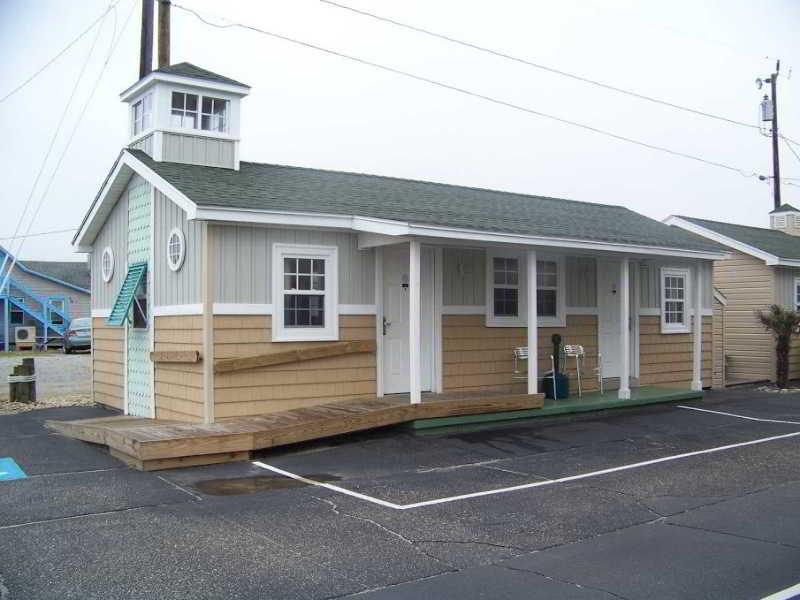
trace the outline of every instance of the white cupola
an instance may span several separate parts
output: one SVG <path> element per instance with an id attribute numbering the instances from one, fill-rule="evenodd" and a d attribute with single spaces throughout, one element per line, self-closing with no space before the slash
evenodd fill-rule
<path id="1" fill-rule="evenodd" d="M 144 151 L 156 161 L 176 162 L 234 169 L 239 169 L 240 105 L 242 98 L 249 94 L 250 86 L 184 62 L 152 71 L 122 93 L 121 100 L 129 105 L 129 140 L 127 147 Z"/>
<path id="2" fill-rule="evenodd" d="M 785 203 L 776 209 L 770 212 L 770 225 L 771 229 L 777 230 L 791 235 L 800 236 L 800 211 L 791 205 Z"/>

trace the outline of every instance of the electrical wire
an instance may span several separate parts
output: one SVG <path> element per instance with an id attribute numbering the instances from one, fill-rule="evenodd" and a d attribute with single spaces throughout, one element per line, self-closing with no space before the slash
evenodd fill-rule
<path id="1" fill-rule="evenodd" d="M 731 165 L 687 153 L 656 145 L 582 123 L 540 111 L 534 109 L 419 75 L 352 55 L 320 46 L 316 44 L 242 23 L 228 21 L 227 25 L 209 21 L 196 11 L 173 2 L 172 6 L 191 14 L 207 25 L 220 29 L 237 28 L 248 30 L 354 62 L 462 94 L 519 111 L 589 131 L 621 141 L 728 170 L 739 174 L 744 177 L 756 177 L 757 173 L 747 171 Z"/>
<path id="2" fill-rule="evenodd" d="M 23 237 L 37 237 L 56 234 L 75 232 L 77 228 L 68 228 L 70 229 L 65 229 L 45 231 L 41 232 L 31 233 L 23 235 L 19 235 L 10 237 L 0 237 L 0 241 L 5 241 L 21 239 Z"/>
<path id="3" fill-rule="evenodd" d="M 91 90 L 85 102 L 54 168 L 29 223 L 24 235 L 22 236 L 18 250 L 14 253 L 12 261 L 0 285 L 0 290 L 5 289 L 13 269 L 28 237 L 33 224 L 36 220 L 63 161 L 68 152 L 80 124 L 97 90 L 108 65 L 123 35 L 137 4 L 137 0 L 134 0 L 128 14 L 116 39 L 112 38 L 108 53 Z M 115 18 L 114 32 L 116 33 L 116 20 Z M 116 4 L 112 8 L 116 9 Z"/>
<path id="4" fill-rule="evenodd" d="M 745 122 L 671 102 L 575 74 L 516 56 L 468 41 L 456 38 L 424 28 L 343 4 L 330 0 L 318 0 L 324 4 L 351 12 L 383 22 L 488 54 L 551 73 L 653 103 L 697 115 L 753 129 L 759 129 L 758 125 Z"/>
<path id="5" fill-rule="evenodd" d="M 798 161 L 800 162 L 800 156 L 795 150 L 790 142 L 786 138 L 781 136 L 785 144 Z M 787 178 L 790 179 L 796 179 L 794 178 Z"/>
<path id="6" fill-rule="evenodd" d="M 72 47 L 94 28 L 97 24 L 101 22 L 105 17 L 121 0 L 117 0 L 111 5 L 74 39 L 70 42 L 60 51 L 41 67 L 37 70 L 29 77 L 17 86 L 0 98 L 0 104 L 25 87 L 39 75 L 54 63 Z"/>

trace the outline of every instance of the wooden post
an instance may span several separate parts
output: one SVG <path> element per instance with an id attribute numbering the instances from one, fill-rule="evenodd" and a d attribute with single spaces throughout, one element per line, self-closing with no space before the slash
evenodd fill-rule
<path id="1" fill-rule="evenodd" d="M 622 400 L 630 399 L 630 287 L 629 258 L 625 257 L 621 261 L 618 293 L 620 298 L 620 351 L 621 355 L 620 366 L 620 383 L 618 393 L 618 398 Z"/>
<path id="2" fill-rule="evenodd" d="M 153 42 L 153 0 L 143 0 L 142 5 L 141 38 L 140 36 L 140 55 L 139 78 L 141 79 L 148 75 L 152 70 Z"/>
<path id="3" fill-rule="evenodd" d="M 529 249 L 527 255 L 527 334 L 528 356 L 527 370 L 528 372 L 528 394 L 534 394 L 538 393 L 538 321 L 537 298 L 537 254 L 535 249 Z"/>
<path id="4" fill-rule="evenodd" d="M 413 240 L 409 242 L 409 361 L 409 375 L 410 381 L 409 386 L 410 400 L 413 405 L 421 402 L 421 277 L 421 247 L 419 241 Z"/>
<path id="5" fill-rule="evenodd" d="M 214 283 L 214 250 L 213 246 L 214 240 L 214 233 L 206 220 L 202 224 L 202 231 L 201 288 L 202 299 L 203 347 L 202 353 L 203 361 L 203 422 L 212 424 L 215 420 L 214 407 L 214 331 L 213 303 Z"/>
<path id="6" fill-rule="evenodd" d="M 702 379 L 702 274 L 701 270 L 702 266 L 699 262 L 695 266 L 694 270 L 693 301 L 693 354 L 692 358 L 693 370 L 693 374 L 691 388 L 694 391 L 701 391 L 703 386 Z"/>
<path id="7" fill-rule="evenodd" d="M 25 358 L 20 366 L 18 365 L 13 368 L 12 377 L 17 378 L 27 378 L 31 381 L 13 381 L 9 383 L 9 402 L 32 403 L 36 401 L 35 366 L 33 358 Z"/>
<path id="8" fill-rule="evenodd" d="M 170 66 L 170 0 L 159 0 L 158 21 L 158 59 L 157 63 L 159 69 Z"/>

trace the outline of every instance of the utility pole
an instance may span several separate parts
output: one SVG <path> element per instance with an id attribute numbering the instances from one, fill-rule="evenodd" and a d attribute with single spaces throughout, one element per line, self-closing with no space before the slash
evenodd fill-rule
<path id="1" fill-rule="evenodd" d="M 142 5 L 141 39 L 140 44 L 140 55 L 139 78 L 143 78 L 149 74 L 152 70 L 153 44 L 153 12 L 154 14 L 153 0 L 143 0 Z"/>
<path id="2" fill-rule="evenodd" d="M 170 66 L 170 8 L 171 0 L 159 0 L 158 23 L 158 69 Z"/>
<path id="3" fill-rule="evenodd" d="M 774 201 L 774 208 L 777 209 L 781 206 L 780 171 L 779 166 L 779 150 L 778 127 L 777 88 L 777 79 L 780 67 L 780 60 L 776 60 L 775 72 L 770 76 L 769 81 L 771 85 L 772 115 L 772 137 L 773 171 Z"/>

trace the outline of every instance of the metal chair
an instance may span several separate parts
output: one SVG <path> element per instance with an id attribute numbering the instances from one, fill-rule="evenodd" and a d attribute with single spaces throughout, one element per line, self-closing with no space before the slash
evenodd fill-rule
<path id="1" fill-rule="evenodd" d="M 514 348 L 513 353 L 513 360 L 514 358 L 512 379 L 527 381 L 528 377 L 527 372 L 527 367 L 525 370 L 521 370 L 519 364 L 522 360 L 527 362 L 529 354 L 527 345 Z M 550 376 L 553 381 L 553 391 L 554 399 L 556 399 L 557 393 L 554 358 L 551 354 L 551 370 L 549 375 L 545 374 L 537 379 L 542 381 Z"/>
<path id="2" fill-rule="evenodd" d="M 571 357 L 575 357 L 576 366 L 578 389 L 579 397 L 582 397 L 581 363 L 585 361 L 586 355 L 583 345 L 573 344 L 575 345 L 564 345 L 563 352 L 565 359 L 565 368 L 566 366 L 566 360 Z M 597 366 L 593 369 L 598 379 L 601 395 L 603 392 L 602 362 L 602 356 L 599 352 L 597 355 Z"/>

